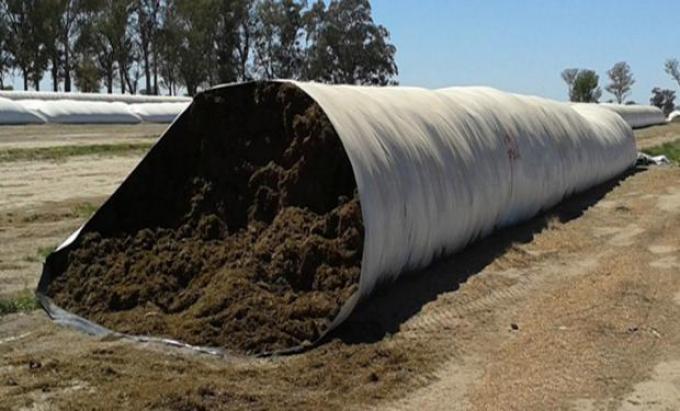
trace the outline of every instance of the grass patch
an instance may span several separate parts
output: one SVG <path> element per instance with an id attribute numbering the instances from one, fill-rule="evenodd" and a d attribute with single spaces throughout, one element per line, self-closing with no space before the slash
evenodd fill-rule
<path id="1" fill-rule="evenodd" d="M 672 162 L 676 164 L 680 164 L 680 139 L 671 142 L 665 143 L 661 145 L 648 148 L 641 150 L 646 154 L 654 156 L 659 155 L 664 155 Z"/>
<path id="2" fill-rule="evenodd" d="M 20 312 L 27 312 L 35 310 L 39 308 L 39 304 L 34 294 L 29 290 L 25 290 L 17 294 L 9 297 L 4 297 L 0 298 L 0 316 Z"/>
<path id="3" fill-rule="evenodd" d="M 75 205 L 77 206 L 73 207 L 72 213 L 75 217 L 82 218 L 89 218 L 99 207 L 89 202 L 85 202 Z"/>
<path id="4" fill-rule="evenodd" d="M 56 248 L 56 246 L 49 246 L 47 247 L 39 247 L 37 250 L 35 255 L 32 255 L 24 257 L 24 260 L 28 262 L 44 262 L 48 255 L 53 252 Z"/>
<path id="5" fill-rule="evenodd" d="M 0 162 L 25 161 L 47 160 L 60 161 L 70 157 L 94 155 L 111 156 L 121 155 L 140 154 L 145 153 L 155 142 L 142 142 L 140 143 L 106 144 L 78 145 L 73 145 L 46 147 L 22 148 L 13 148 L 0 150 Z"/>

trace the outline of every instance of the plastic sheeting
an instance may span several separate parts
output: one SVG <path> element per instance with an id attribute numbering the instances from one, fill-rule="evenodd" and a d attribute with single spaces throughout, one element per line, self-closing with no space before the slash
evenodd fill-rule
<path id="1" fill-rule="evenodd" d="M 131 111 L 129 105 L 121 102 L 78 101 L 74 100 L 21 100 L 16 103 L 30 110 L 39 114 L 50 123 L 81 124 L 109 123 L 124 124 L 134 124 L 142 122 L 141 118 Z"/>
<path id="2" fill-rule="evenodd" d="M 98 93 L 58 92 L 17 91 L 0 91 L 0 98 L 5 98 L 13 100 L 65 100 L 88 101 L 116 102 L 133 103 L 149 103 L 172 102 L 191 102 L 192 98 L 188 97 L 160 96 L 135 95 L 127 94 L 102 94 Z"/>
<path id="3" fill-rule="evenodd" d="M 667 120 L 669 123 L 680 122 L 680 111 L 676 110 L 672 112 L 671 112 L 668 117 L 668 120 Z"/>
<path id="4" fill-rule="evenodd" d="M 414 88 L 369 88 L 312 84 L 297 84 L 319 103 L 335 127 L 348 153 L 357 181 L 365 227 L 365 241 L 360 288 L 361 295 L 369 294 L 376 284 L 394 278 L 403 272 L 426 266 L 437 256 L 454 252 L 473 240 L 489 234 L 493 229 L 527 219 L 571 194 L 612 178 L 634 164 L 636 157 L 635 142 L 629 127 L 615 114 L 599 107 L 575 107 L 539 98 L 508 94 L 489 88 L 453 88 L 431 91 Z"/>
<path id="5" fill-rule="evenodd" d="M 635 104 L 631 105 L 626 105 L 607 103 L 602 103 L 599 105 L 617 113 L 633 128 L 640 128 L 654 125 L 665 124 L 667 120 L 663 112 L 657 107 L 649 105 L 639 105 Z"/>
<path id="6" fill-rule="evenodd" d="M 8 99 L 0 98 L 0 125 L 23 124 L 42 124 L 46 122 L 46 120 L 38 114 L 33 112 L 14 102 Z"/>
<path id="7" fill-rule="evenodd" d="M 432 91 L 418 88 L 394 87 L 383 88 L 295 83 L 319 104 L 334 126 L 346 150 L 356 177 L 365 228 L 365 238 L 359 290 L 345 304 L 330 328 L 337 326 L 350 314 L 361 297 L 368 295 L 376 285 L 390 281 L 405 272 L 426 266 L 439 256 L 450 254 L 497 228 L 525 220 L 556 204 L 566 197 L 617 176 L 636 162 L 636 148 L 631 128 L 615 112 L 596 105 L 571 105 L 534 97 L 514 95 L 487 88 L 451 88 Z M 57 321 L 94 333 L 108 332 L 84 319 L 58 310 L 43 296 L 44 306 Z M 38 292 L 44 290 L 52 277 L 48 258 Z M 237 84 L 218 87 L 223 94 L 238 88 Z M 80 234 L 76 231 L 59 249 L 66 247 Z M 193 111 L 187 110 L 181 116 L 191 116 Z M 165 133 L 173 133 L 173 125 Z"/>
<path id="8" fill-rule="evenodd" d="M 189 106 L 190 102 L 178 102 L 174 103 L 148 103 L 130 104 L 130 110 L 143 120 L 144 122 L 166 123 L 170 123 Z"/>

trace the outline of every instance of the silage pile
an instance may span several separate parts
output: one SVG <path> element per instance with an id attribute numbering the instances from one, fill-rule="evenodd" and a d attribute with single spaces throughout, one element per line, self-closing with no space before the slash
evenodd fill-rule
<path id="1" fill-rule="evenodd" d="M 177 125 L 181 135 L 165 137 L 176 140 L 154 148 L 136 174 L 145 184 L 125 184 L 108 202 L 117 223 L 110 227 L 106 224 L 113 216 L 102 216 L 101 230 L 84 232 L 62 261 L 61 274 L 49 284 L 48 294 L 59 306 L 114 330 L 131 334 L 163 336 L 196 345 L 224 347 L 228 350 L 253 353 L 290 348 L 318 338 L 325 331 L 343 304 L 357 290 L 363 247 L 363 223 L 352 169 L 338 136 L 319 106 L 293 85 L 269 83 L 243 88 L 241 96 L 232 102 L 208 95 L 199 103 L 189 126 Z"/>

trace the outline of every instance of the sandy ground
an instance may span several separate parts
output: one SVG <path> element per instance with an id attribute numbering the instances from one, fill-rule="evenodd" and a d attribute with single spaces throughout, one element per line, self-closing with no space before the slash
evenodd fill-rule
<path id="1" fill-rule="evenodd" d="M 0 317 L 0 409 L 339 409 L 494 409 L 680 410 L 680 244 L 680 167 L 640 170 L 584 193 L 521 226 L 503 230 L 427 270 L 416 272 L 381 292 L 360 308 L 326 344 L 301 355 L 265 359 L 212 357 L 163 346 L 93 338 L 52 324 L 41 311 Z M 0 294 L 8 294 L 37 282 L 41 263 L 34 261 L 38 248 L 56 244 L 83 222 L 82 203 L 99 204 L 139 159 L 121 156 L 107 159 L 79 157 L 60 164 L 42 162 L 1 164 L 0 238 Z M 640 145 L 680 138 L 680 129 L 673 125 L 639 131 Z M 56 173 L 63 173 L 62 179 L 48 180 Z"/>
<path id="2" fill-rule="evenodd" d="M 146 140 L 160 136 L 168 126 L 167 124 L 144 123 L 135 125 L 60 125 L 56 124 L 23 126 L 0 126 L 0 149 L 15 148 L 44 147 L 48 146 L 88 144 L 127 143 Z"/>
<path id="3" fill-rule="evenodd" d="M 680 139 L 680 122 L 676 122 L 665 125 L 654 126 L 638 130 L 635 133 L 638 147 L 642 149 L 659 145 L 674 140 Z"/>
<path id="4" fill-rule="evenodd" d="M 91 209 L 99 205 L 120 183 L 140 159 L 140 154 L 108 157 L 94 156 L 80 156 L 58 161 L 24 161 L 0 162 L 0 258 L 0 297 L 27 288 L 34 288 L 37 282 L 44 253 L 57 245 L 82 224 Z M 149 141 L 157 138 L 168 125 L 143 124 L 139 125 L 76 125 L 6 126 L 0 127 L 0 150 L 90 144 L 116 144 Z"/>

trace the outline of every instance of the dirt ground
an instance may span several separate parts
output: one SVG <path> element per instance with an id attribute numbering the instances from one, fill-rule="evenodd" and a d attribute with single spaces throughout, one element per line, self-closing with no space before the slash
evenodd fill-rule
<path id="1" fill-rule="evenodd" d="M 272 358 L 216 357 L 158 345 L 89 337 L 51 323 L 41 311 L 0 317 L 0 409 L 393 409 L 489 409 L 680 410 L 680 252 L 680 167 L 640 170 L 584 193 L 521 226 L 506 229 L 429 268 L 413 274 L 384 289 L 360 309 L 325 344 L 304 354 Z M 24 287 L 33 287 L 38 280 L 40 247 L 55 245 L 83 221 L 85 212 L 105 198 L 139 158 L 125 155 L 107 158 L 81 156 L 58 164 L 47 161 L 1 164 L 0 233 L 0 294 L 9 295 Z M 675 125 L 649 128 L 638 132 L 640 147 L 680 138 L 680 128 Z"/>

